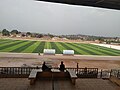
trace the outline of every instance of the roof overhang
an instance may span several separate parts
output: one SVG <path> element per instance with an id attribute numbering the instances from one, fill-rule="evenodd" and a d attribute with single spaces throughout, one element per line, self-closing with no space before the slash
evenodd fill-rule
<path id="1" fill-rule="evenodd" d="M 104 8 L 113 9 L 120 10 L 120 0 L 35 0 L 38 1 L 44 1 L 49 2 L 60 3 L 65 4 L 78 5 L 88 6 L 97 7 Z"/>

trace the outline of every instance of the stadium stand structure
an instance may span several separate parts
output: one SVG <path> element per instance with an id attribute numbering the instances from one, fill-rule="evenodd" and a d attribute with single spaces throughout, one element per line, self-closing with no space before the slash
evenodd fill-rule
<path id="1" fill-rule="evenodd" d="M 97 7 L 103 8 L 114 9 L 120 10 L 120 0 L 35 0 L 38 1 L 44 1 L 49 2 L 60 3 L 65 4 L 78 5 L 88 6 Z"/>

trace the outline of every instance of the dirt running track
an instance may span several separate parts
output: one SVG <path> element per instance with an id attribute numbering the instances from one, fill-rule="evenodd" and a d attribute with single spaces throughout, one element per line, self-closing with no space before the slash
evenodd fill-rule
<path id="1" fill-rule="evenodd" d="M 64 61 L 65 66 L 68 67 L 76 67 L 76 64 L 79 63 L 79 67 L 89 67 L 93 68 L 95 67 L 101 69 L 107 69 L 120 68 L 120 56 L 102 56 L 84 55 L 67 56 L 59 55 L 41 55 L 39 56 L 38 54 L 34 54 L 20 53 L 0 53 L 0 67 L 14 67 L 31 66 L 41 66 L 43 62 L 44 61 L 45 61 L 55 67 L 59 67 L 60 62 L 63 61 Z"/>

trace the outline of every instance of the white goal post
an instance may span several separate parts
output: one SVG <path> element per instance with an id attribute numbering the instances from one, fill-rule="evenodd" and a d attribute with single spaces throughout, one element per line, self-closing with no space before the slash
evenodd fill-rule
<path id="1" fill-rule="evenodd" d="M 74 55 L 74 50 L 63 50 L 63 55 Z"/>
<path id="2" fill-rule="evenodd" d="M 55 49 L 44 49 L 43 53 L 45 54 L 43 55 L 55 55 Z"/>

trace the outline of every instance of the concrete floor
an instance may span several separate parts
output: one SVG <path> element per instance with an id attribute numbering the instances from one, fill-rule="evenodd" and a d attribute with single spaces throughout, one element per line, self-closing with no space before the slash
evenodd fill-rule
<path id="1" fill-rule="evenodd" d="M 29 81 L 28 78 L 0 78 L 0 90 L 54 90 L 52 89 L 57 90 L 120 90 L 120 87 L 113 83 L 108 80 L 98 79 L 77 79 L 76 84 L 77 85 L 72 85 L 71 81 L 67 79 L 64 79 L 54 80 L 54 84 L 53 84 L 51 79 L 43 79 L 45 80 L 41 79 L 43 80 L 40 79 L 36 81 L 35 85 L 29 85 Z"/>

